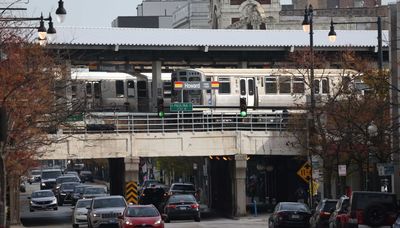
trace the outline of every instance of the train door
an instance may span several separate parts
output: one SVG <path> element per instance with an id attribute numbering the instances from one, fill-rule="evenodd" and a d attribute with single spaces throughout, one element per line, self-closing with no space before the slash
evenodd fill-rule
<path id="1" fill-rule="evenodd" d="M 137 83 L 137 93 L 138 111 L 141 112 L 148 112 L 149 110 L 150 92 L 148 88 L 148 85 L 147 80 L 138 80 Z"/>
<path id="2" fill-rule="evenodd" d="M 137 111 L 136 93 L 135 88 L 135 81 L 133 80 L 128 80 L 127 83 L 127 105 L 127 111 Z"/>
<path id="3" fill-rule="evenodd" d="M 101 81 L 95 81 L 91 82 L 86 82 L 86 89 L 85 87 L 86 95 L 86 100 L 85 98 L 86 104 L 86 108 L 90 110 L 94 110 L 100 107 L 101 107 L 102 103 L 101 102 Z"/>
<path id="4" fill-rule="evenodd" d="M 242 97 L 246 98 L 247 104 L 247 106 L 255 106 L 255 79 L 253 78 L 240 78 L 240 95 L 241 99 Z"/>
<path id="5" fill-rule="evenodd" d="M 205 103 L 203 104 L 207 105 L 212 106 L 210 105 L 215 105 L 215 101 L 213 101 L 213 97 L 216 95 L 212 93 L 215 91 L 211 90 L 206 90 L 205 97 Z M 207 75 L 206 80 L 207 82 L 211 82 L 212 81 L 212 77 L 208 76 Z"/>

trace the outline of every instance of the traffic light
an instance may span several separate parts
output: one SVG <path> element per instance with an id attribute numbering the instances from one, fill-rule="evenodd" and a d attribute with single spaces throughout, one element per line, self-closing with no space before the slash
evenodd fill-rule
<path id="1" fill-rule="evenodd" d="M 247 105 L 246 98 L 242 98 L 244 97 L 240 98 L 240 116 L 242 117 L 246 117 L 247 115 Z"/>
<path id="2" fill-rule="evenodd" d="M 164 102 L 163 98 L 158 98 L 157 101 L 157 112 L 159 117 L 162 118 L 165 116 L 164 106 Z"/>

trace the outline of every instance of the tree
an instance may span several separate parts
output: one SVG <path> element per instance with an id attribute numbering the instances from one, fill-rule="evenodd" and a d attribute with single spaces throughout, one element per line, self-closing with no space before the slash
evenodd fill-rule
<path id="1" fill-rule="evenodd" d="M 66 67 L 63 62 L 47 51 L 40 45 L 32 41 L 31 36 L 26 35 L 26 31 L 1 29 L 0 34 L 0 107 L 4 108 L 7 121 L 3 125 L 5 135 L 4 139 L 0 144 L 0 227 L 5 227 L 6 223 L 7 187 L 13 180 L 12 186 L 19 186 L 20 177 L 26 173 L 28 169 L 35 165 L 35 160 L 41 156 L 38 152 L 38 148 L 53 142 L 48 135 L 50 129 L 55 129 L 73 112 L 74 108 L 66 105 L 68 100 L 62 94 L 65 89 L 66 81 Z M 18 222 L 19 213 L 10 215 L 12 222 Z M 19 191 L 16 189 L 10 189 L 10 194 Z"/>
<path id="2" fill-rule="evenodd" d="M 341 54 L 338 58 L 327 61 L 328 57 L 316 56 L 319 61 L 315 63 L 315 68 L 324 69 L 331 62 L 335 62 L 340 69 L 351 69 L 351 71 L 343 70 L 341 76 L 342 80 L 330 85 L 332 93 L 326 96 L 326 99 L 319 99 L 315 108 L 312 123 L 313 128 L 307 128 L 310 133 L 308 140 L 304 133 L 307 123 L 304 121 L 295 123 L 292 131 L 297 139 L 294 145 L 303 149 L 305 156 L 309 151 L 310 155 L 319 157 L 323 162 L 324 181 L 325 197 L 332 197 L 330 185 L 332 178 L 337 181 L 338 193 L 342 192 L 345 184 L 338 176 L 338 164 L 345 164 L 348 168 L 348 173 L 358 173 L 360 180 L 368 179 L 364 176 L 370 172 L 377 176 L 376 170 L 370 166 L 369 161 L 380 162 L 389 162 L 394 151 L 390 148 L 390 136 L 397 126 L 392 126 L 389 113 L 390 109 L 388 75 L 387 71 L 380 72 L 376 70 L 370 60 L 358 58 L 355 53 L 346 51 Z M 308 69 L 309 64 L 304 57 L 310 54 L 297 52 L 292 56 L 298 67 Z M 375 124 L 378 130 L 377 134 L 373 136 L 368 132 L 368 128 L 371 124 Z M 310 112 L 310 107 L 302 104 L 301 109 L 305 109 L 306 113 Z M 360 189 L 365 189 L 366 181 L 360 181 Z M 307 70 L 304 75 L 305 80 L 310 82 Z M 377 190 L 376 183 L 368 189 Z M 326 74 L 316 80 L 330 76 Z M 307 113 L 302 117 L 307 119 Z M 308 82 L 307 87 L 311 88 Z"/>

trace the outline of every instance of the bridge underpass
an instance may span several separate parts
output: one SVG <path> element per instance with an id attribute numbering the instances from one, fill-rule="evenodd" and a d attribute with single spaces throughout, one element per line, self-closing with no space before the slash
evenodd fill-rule
<path id="1" fill-rule="evenodd" d="M 272 161 L 277 176 L 284 180 L 296 180 L 293 176 L 289 178 L 281 176 L 285 173 L 297 173 L 292 169 L 297 169 L 294 157 L 298 156 L 299 152 L 286 144 L 293 139 L 286 132 L 274 131 L 251 132 L 243 131 L 229 132 L 204 132 L 154 133 L 83 134 L 69 135 L 58 134 L 54 136 L 60 138 L 60 142 L 45 149 L 43 155 L 40 159 L 46 160 L 57 159 L 69 160 L 74 159 L 93 159 L 104 158 L 109 160 L 110 187 L 111 193 L 124 195 L 124 189 L 125 183 L 132 181 L 139 183 L 139 168 L 140 158 L 177 157 L 200 157 L 209 160 L 209 175 L 208 198 L 211 208 L 230 212 L 234 215 L 242 215 L 246 213 L 246 208 L 249 204 L 248 191 L 249 176 L 255 173 L 245 173 L 248 168 L 257 169 L 257 161 L 263 162 Z M 292 186 L 285 186 L 283 182 L 275 181 L 274 186 L 280 185 L 284 189 L 288 189 Z M 291 167 L 292 171 L 283 169 L 278 173 L 280 167 Z M 282 194 L 279 198 L 286 198 L 290 196 Z M 224 157 L 231 159 L 224 161 Z M 258 166 L 259 171 L 263 169 Z"/>

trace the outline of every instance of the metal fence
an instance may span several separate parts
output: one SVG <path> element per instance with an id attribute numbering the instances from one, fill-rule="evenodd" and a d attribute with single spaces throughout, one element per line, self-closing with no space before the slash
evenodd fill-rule
<path id="1" fill-rule="evenodd" d="M 64 133 L 150 133 L 183 132 L 199 132 L 222 131 L 286 131 L 290 128 L 297 122 L 301 120 L 299 115 L 294 116 L 286 113 L 276 113 L 272 112 L 248 114 L 246 117 L 242 117 L 237 113 L 216 113 L 210 112 L 206 113 L 200 112 L 170 113 L 166 113 L 163 118 L 158 117 L 156 113 L 120 113 L 90 113 L 86 114 L 82 121 L 69 122 L 68 127 L 62 129 Z"/>

